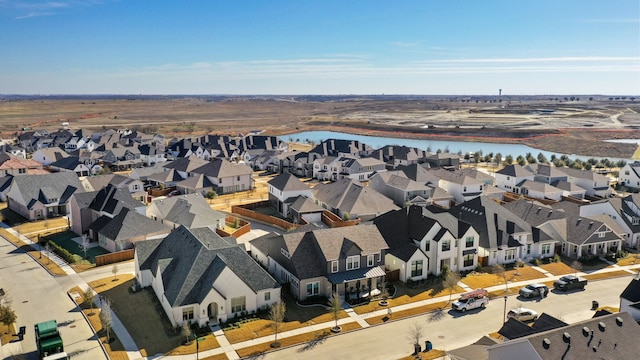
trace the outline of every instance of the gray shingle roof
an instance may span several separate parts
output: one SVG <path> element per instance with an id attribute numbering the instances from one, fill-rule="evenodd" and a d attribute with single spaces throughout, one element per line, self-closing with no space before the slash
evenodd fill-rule
<path id="1" fill-rule="evenodd" d="M 99 230 L 99 233 L 107 238 L 115 241 L 122 240 L 127 240 L 149 235 L 153 235 L 164 232 L 168 233 L 171 228 L 161 223 L 148 218 L 145 216 L 123 207 L 118 214 Z"/>
<path id="2" fill-rule="evenodd" d="M 183 225 L 189 228 L 195 228 L 211 226 L 215 226 L 219 220 L 224 221 L 226 214 L 219 212 L 212 209 L 202 195 L 198 193 L 190 194 L 176 196 L 154 200 L 153 203 L 160 213 L 161 218 L 177 224 Z"/>
<path id="3" fill-rule="evenodd" d="M 318 200 L 328 205 L 329 207 L 343 211 L 355 216 L 375 214 L 381 214 L 391 210 L 400 209 L 391 200 L 373 189 L 357 183 L 349 179 L 342 179 L 335 182 L 327 184 L 318 184 L 313 189 L 313 197 Z"/>
<path id="4" fill-rule="evenodd" d="M 73 193 L 78 192 L 85 192 L 76 174 L 72 172 L 60 172 L 56 173 L 39 175 L 19 176 L 14 177 L 11 187 L 16 187 L 21 194 L 24 200 L 25 204 L 29 209 L 37 201 L 42 199 L 45 192 L 52 198 L 57 198 L 57 204 L 65 204 Z"/>
<path id="5" fill-rule="evenodd" d="M 199 167 L 192 170 L 191 172 L 195 174 L 202 174 L 206 176 L 215 177 L 215 178 L 237 176 L 248 175 L 252 174 L 252 169 L 244 163 L 233 163 L 224 159 L 216 158 L 209 162 Z"/>
<path id="6" fill-rule="evenodd" d="M 289 173 L 282 173 L 269 181 L 268 184 L 279 190 L 284 191 L 303 191 L 310 190 L 310 187 L 304 183 L 294 175 Z"/>
<path id="7" fill-rule="evenodd" d="M 182 225 L 163 239 L 157 239 L 138 242 L 135 250 L 141 270 L 146 269 L 151 270 L 156 277 L 162 276 L 166 298 L 172 306 L 182 306 L 201 302 L 208 293 L 223 269 L 228 268 L 256 293 L 261 290 L 280 288 L 279 284 L 238 245 L 233 238 L 222 238 L 214 232 L 207 228 L 194 229 L 190 230 Z"/>

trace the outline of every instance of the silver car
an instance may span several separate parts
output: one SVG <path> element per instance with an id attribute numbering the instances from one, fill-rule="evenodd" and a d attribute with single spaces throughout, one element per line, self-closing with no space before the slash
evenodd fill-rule
<path id="1" fill-rule="evenodd" d="M 529 321 L 533 321 L 537 320 L 538 316 L 537 312 L 533 310 L 525 308 L 520 307 L 520 308 L 511 309 L 507 314 L 508 319 L 509 318 L 513 318 L 520 321 L 524 322 Z"/>
<path id="2" fill-rule="evenodd" d="M 548 287 L 544 284 L 534 283 L 535 284 L 530 284 L 524 287 L 519 290 L 519 295 L 525 298 L 546 297 L 548 295 L 549 291 Z"/>

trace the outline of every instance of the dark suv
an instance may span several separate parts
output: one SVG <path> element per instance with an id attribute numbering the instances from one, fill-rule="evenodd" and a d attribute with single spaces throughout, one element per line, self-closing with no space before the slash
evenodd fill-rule
<path id="1" fill-rule="evenodd" d="M 519 290 L 519 295 L 525 298 L 542 297 L 546 297 L 548 295 L 549 291 L 548 287 L 544 284 L 534 283 L 535 284 L 530 284 L 524 287 Z"/>

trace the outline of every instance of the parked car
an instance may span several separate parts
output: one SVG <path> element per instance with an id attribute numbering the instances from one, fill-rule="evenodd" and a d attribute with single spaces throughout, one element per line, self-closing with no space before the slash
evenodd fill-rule
<path id="1" fill-rule="evenodd" d="M 530 284 L 520 289 L 519 292 L 520 296 L 526 298 L 541 297 L 545 297 L 548 295 L 549 291 L 548 287 L 544 284 L 534 283 L 535 284 Z"/>
<path id="2" fill-rule="evenodd" d="M 452 305 L 452 309 L 463 312 L 473 309 L 478 308 L 485 308 L 489 301 L 488 296 L 488 291 L 484 289 L 476 289 L 476 290 L 462 294 L 458 301 L 455 301 Z"/>
<path id="3" fill-rule="evenodd" d="M 512 309 L 507 313 L 507 317 L 509 318 L 513 318 L 520 321 L 524 322 L 529 321 L 533 321 L 537 320 L 538 316 L 537 312 L 533 310 L 525 308 L 520 307 L 518 308 Z"/>
<path id="4" fill-rule="evenodd" d="M 582 278 L 572 275 L 565 275 L 554 282 L 554 288 L 563 291 L 578 289 L 582 290 L 587 284 L 587 279 Z"/>

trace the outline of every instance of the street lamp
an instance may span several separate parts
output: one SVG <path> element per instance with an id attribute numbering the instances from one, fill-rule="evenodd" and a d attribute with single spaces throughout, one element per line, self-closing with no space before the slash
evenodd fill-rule
<path id="1" fill-rule="evenodd" d="M 507 300 L 507 296 L 504 296 L 504 303 L 503 320 L 503 324 L 506 323 L 506 310 Z"/>

